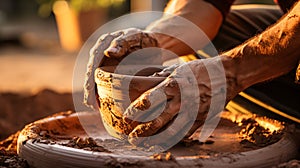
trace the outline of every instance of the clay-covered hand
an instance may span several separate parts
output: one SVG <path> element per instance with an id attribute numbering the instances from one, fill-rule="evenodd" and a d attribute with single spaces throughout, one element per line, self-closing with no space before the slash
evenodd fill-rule
<path id="1" fill-rule="evenodd" d="M 128 141 L 132 144 L 136 145 L 147 146 L 157 145 L 173 141 L 177 138 L 190 136 L 193 132 L 203 124 L 209 111 L 211 112 L 210 117 L 214 116 L 220 113 L 224 107 L 227 101 L 234 97 L 238 92 L 234 85 L 234 82 L 229 82 L 225 77 L 223 66 L 219 57 L 215 57 L 215 58 L 203 60 L 196 60 L 182 65 L 176 68 L 174 72 L 170 74 L 167 79 L 155 87 L 147 91 L 134 101 L 127 109 L 124 114 L 124 122 L 133 126 L 134 127 L 128 137 Z M 156 134 L 160 132 L 162 136 L 150 136 Z M 210 108 L 213 102 L 214 107 Z"/>
<path id="2" fill-rule="evenodd" d="M 103 61 L 101 65 L 117 65 L 123 58 L 136 51 L 141 49 L 154 47 L 158 47 L 158 43 L 153 33 L 142 30 L 135 28 L 130 28 L 128 29 L 122 30 L 112 33 L 107 34 L 100 38 L 104 38 L 108 36 L 113 36 L 114 38 L 110 43 L 109 47 L 104 51 L 104 55 L 106 56 Z M 143 64 L 147 63 L 154 64 L 161 64 L 161 58 L 158 54 L 149 56 L 149 54 L 141 53 L 143 54 L 139 54 L 139 58 L 133 58 L 132 58 L 130 63 L 133 64 Z M 146 53 L 155 53 L 152 51 L 150 51 Z M 139 62 L 139 61 L 143 61 L 144 62 Z"/>
<path id="3" fill-rule="evenodd" d="M 158 47 L 157 41 L 153 34 L 139 29 L 133 28 L 122 30 L 112 33 L 105 34 L 100 37 L 90 51 L 90 55 L 87 67 L 86 75 L 84 85 L 84 103 L 88 106 L 92 108 L 97 109 L 98 106 L 96 102 L 95 89 L 94 72 L 98 67 L 103 66 L 112 66 L 119 65 L 122 60 L 129 54 L 134 52 L 138 50 L 147 48 L 146 52 L 145 50 L 139 50 L 143 53 L 135 54 L 131 54 L 134 56 L 129 56 L 129 59 L 125 60 L 124 64 L 139 64 L 137 65 L 144 64 L 161 65 L 162 61 L 159 49 L 150 49 L 154 47 Z"/>

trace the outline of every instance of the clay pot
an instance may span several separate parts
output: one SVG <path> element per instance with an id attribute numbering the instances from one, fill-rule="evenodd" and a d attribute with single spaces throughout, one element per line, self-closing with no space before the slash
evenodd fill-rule
<path id="1" fill-rule="evenodd" d="M 153 66 L 145 68 L 145 66 L 141 65 L 125 65 L 123 66 L 110 66 L 102 67 L 98 68 L 95 72 L 95 81 L 97 85 L 98 101 L 103 122 L 109 133 L 113 136 L 121 139 L 125 138 L 125 135 L 128 135 L 131 129 L 130 126 L 123 123 L 122 118 L 123 113 L 130 104 L 132 102 L 141 95 L 141 94 L 157 85 L 165 79 L 165 77 L 156 77 L 152 76 L 155 72 L 159 72 L 165 67 L 159 66 Z"/>

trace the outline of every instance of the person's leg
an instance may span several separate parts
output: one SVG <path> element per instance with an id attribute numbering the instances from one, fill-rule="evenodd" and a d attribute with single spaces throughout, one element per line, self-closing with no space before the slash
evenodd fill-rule
<path id="1" fill-rule="evenodd" d="M 226 51 L 240 44 L 259 33 L 265 30 L 269 26 L 276 22 L 283 14 L 280 9 L 276 6 L 264 5 L 241 5 L 239 6 L 234 6 L 221 27 L 219 33 L 212 42 L 216 48 L 218 52 Z M 255 85 L 247 89 L 245 92 L 257 98 L 282 111 L 288 113 L 293 116 L 300 118 L 300 105 L 298 101 L 300 100 L 300 86 L 294 83 L 295 76 L 295 72 L 292 72 L 289 74 L 273 80 L 269 82 L 264 82 L 264 83 Z M 207 48 L 203 50 L 208 54 L 213 53 Z"/>

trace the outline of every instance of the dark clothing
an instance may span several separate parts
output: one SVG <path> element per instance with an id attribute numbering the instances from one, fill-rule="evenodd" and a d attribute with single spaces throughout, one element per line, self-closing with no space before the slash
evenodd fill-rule
<path id="1" fill-rule="evenodd" d="M 225 18 L 229 11 L 231 6 L 235 0 L 203 0 L 205 1 L 212 4 L 215 7 L 222 13 L 223 18 Z"/>
<path id="2" fill-rule="evenodd" d="M 299 0 L 277 0 L 277 2 L 280 7 L 285 14 L 290 8 L 291 10 L 291 8 L 295 3 L 296 2 Z"/>
<path id="3" fill-rule="evenodd" d="M 214 45 L 219 52 L 228 50 L 240 44 L 259 33 L 263 32 L 267 27 L 275 23 L 283 14 L 277 6 L 273 5 L 237 5 L 239 6 L 234 6 L 226 18 L 213 42 Z"/>
<path id="4" fill-rule="evenodd" d="M 233 4 L 235 0 L 203 0 L 205 1 L 212 4 L 214 6 L 222 13 L 224 19 L 226 17 L 230 10 L 231 5 Z M 288 11 L 294 4 L 294 3 L 298 1 L 299 0 L 275 0 L 278 4 L 284 13 Z"/>

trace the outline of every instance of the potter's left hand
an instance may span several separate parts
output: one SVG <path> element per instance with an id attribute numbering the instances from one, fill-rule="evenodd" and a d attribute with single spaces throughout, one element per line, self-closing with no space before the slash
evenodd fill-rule
<path id="1" fill-rule="evenodd" d="M 88 106 L 92 108 L 97 109 L 98 105 L 96 101 L 95 90 L 94 73 L 97 67 L 104 66 L 114 66 L 118 65 L 122 62 L 125 57 L 128 58 L 122 63 L 126 63 L 128 65 L 143 65 L 147 64 L 156 65 L 162 65 L 162 60 L 159 49 L 157 49 L 158 43 L 153 33 L 135 28 L 127 28 L 129 29 L 120 30 L 112 33 L 108 33 L 101 36 L 97 41 L 90 51 L 90 55 L 87 67 L 86 75 L 84 85 L 84 103 Z M 132 54 L 133 57 L 128 56 L 135 51 L 140 51 L 143 53 Z"/>
<path id="2" fill-rule="evenodd" d="M 126 57 L 130 54 L 141 49 L 154 47 L 158 47 L 158 43 L 153 33 L 135 28 L 130 28 L 121 30 L 101 36 L 100 39 L 106 39 L 112 37 L 111 41 L 106 41 L 109 43 L 108 47 L 104 51 L 105 58 L 104 56 L 101 66 L 114 65 L 118 65 L 122 59 Z M 150 52 L 145 51 L 145 52 L 139 54 L 137 58 L 133 57 L 130 61 L 132 61 L 128 64 L 162 64 L 162 60 L 160 54 L 148 54 L 154 51 L 148 51 Z"/>
<path id="3" fill-rule="evenodd" d="M 194 131 L 202 125 L 206 117 L 210 107 L 212 97 L 217 97 L 218 103 L 222 106 L 220 109 L 224 107 L 226 102 L 235 96 L 239 91 L 234 82 L 228 82 L 230 79 L 226 81 L 222 64 L 220 64 L 221 60 L 221 56 L 219 56 L 211 59 L 201 60 L 196 60 L 182 65 L 175 69 L 175 71 L 169 75 L 167 79 L 155 87 L 145 92 L 129 106 L 124 114 L 124 121 L 131 125 L 135 126 L 131 133 L 129 134 L 128 141 L 135 145 L 155 145 L 161 142 L 166 142 L 181 133 L 188 132 L 184 137 L 189 137 Z M 162 131 L 164 131 L 164 136 L 159 138 L 150 136 Z M 210 69 L 213 68 L 215 74 L 208 73 L 208 69 Z M 192 114 L 191 109 L 195 109 L 196 114 Z M 187 126 L 191 126 L 189 130 L 185 130 Z M 177 120 L 175 124 L 173 124 L 174 118 Z M 221 80 L 222 74 L 223 73 L 224 78 Z M 212 90 L 212 85 L 214 86 L 214 90 Z M 227 85 L 223 83 L 227 81 Z M 226 100 L 222 99 L 223 96 Z M 141 139 L 140 137 L 146 137 Z"/>

